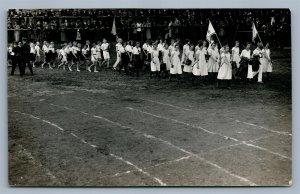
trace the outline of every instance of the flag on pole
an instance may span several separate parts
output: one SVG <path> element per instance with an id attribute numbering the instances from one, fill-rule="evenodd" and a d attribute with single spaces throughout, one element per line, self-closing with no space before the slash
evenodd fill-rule
<path id="1" fill-rule="evenodd" d="M 111 32 L 114 36 L 115 35 L 117 34 L 116 29 L 115 18 L 114 16 L 113 23 Z"/>
<path id="2" fill-rule="evenodd" d="M 215 30 L 212 25 L 210 21 L 209 20 L 209 24 L 207 33 L 206 38 L 209 43 L 211 42 L 211 36 L 214 34 L 216 34 Z"/>
<path id="3" fill-rule="evenodd" d="M 256 28 L 254 23 L 253 22 L 252 31 L 252 41 L 255 42 L 255 38 L 258 36 L 258 32 Z"/>

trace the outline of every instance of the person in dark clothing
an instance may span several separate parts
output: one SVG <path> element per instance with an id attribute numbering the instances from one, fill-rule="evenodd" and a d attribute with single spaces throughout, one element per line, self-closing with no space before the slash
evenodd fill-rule
<path id="1" fill-rule="evenodd" d="M 21 59 L 21 43 L 20 41 L 19 45 L 15 42 L 13 47 L 11 55 L 12 55 L 12 69 L 11 74 L 13 77 L 14 73 L 14 72 L 17 66 L 19 67 L 20 76 L 24 75 L 23 74 Z"/>
<path id="2" fill-rule="evenodd" d="M 25 73 L 26 67 L 27 65 L 31 73 L 31 75 L 33 75 L 33 71 L 32 66 L 30 62 L 30 48 L 29 44 L 28 44 L 26 39 L 23 39 L 23 45 L 21 47 L 21 57 L 22 63 L 21 61 L 22 65 L 22 75 L 26 74 Z"/>

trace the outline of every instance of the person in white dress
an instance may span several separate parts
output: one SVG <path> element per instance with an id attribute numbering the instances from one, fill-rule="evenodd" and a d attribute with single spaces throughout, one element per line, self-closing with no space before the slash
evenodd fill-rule
<path id="1" fill-rule="evenodd" d="M 65 67 L 67 63 L 67 54 L 66 52 L 67 44 L 64 44 L 62 48 L 61 50 L 60 48 L 59 55 L 60 60 L 61 58 L 61 62 L 58 66 L 58 70 L 61 66 L 63 66 L 63 70 L 65 70 Z"/>
<path id="2" fill-rule="evenodd" d="M 78 46 L 77 42 L 75 41 L 74 40 L 72 50 L 73 64 L 71 65 L 76 64 L 77 70 L 79 72 L 80 72 L 79 65 L 79 57 L 78 52 L 82 51 L 81 50 Z M 68 70 L 72 71 L 71 69 Z"/>
<path id="3" fill-rule="evenodd" d="M 193 66 L 195 63 L 195 56 L 194 45 L 190 44 L 189 47 L 189 51 L 187 53 L 187 60 L 186 58 L 184 68 L 183 70 L 186 74 L 188 79 L 192 79 L 190 78 L 194 76 L 192 76 Z"/>
<path id="4" fill-rule="evenodd" d="M 239 65 L 241 59 L 240 58 L 240 52 L 239 45 L 239 41 L 237 41 L 236 40 L 235 45 L 232 49 L 232 59 L 233 57 L 232 61 L 236 63 L 238 69 L 240 67 L 240 63 Z"/>
<path id="5" fill-rule="evenodd" d="M 101 65 L 101 66 L 105 64 L 106 62 L 106 68 L 109 68 L 110 59 L 109 46 L 109 42 L 108 44 L 107 39 L 104 38 L 102 43 L 101 45 L 101 49 L 103 53 L 103 59 L 104 59 Z"/>
<path id="6" fill-rule="evenodd" d="M 121 61 L 121 58 L 120 47 L 122 47 L 122 40 L 123 39 L 119 38 L 117 40 L 116 48 L 115 46 L 116 50 L 115 48 L 117 54 L 117 58 L 113 66 L 113 69 L 116 70 L 117 70 L 117 67 Z"/>
<path id="7" fill-rule="evenodd" d="M 183 47 L 181 61 L 182 65 L 183 63 L 184 65 L 187 58 L 187 54 L 189 51 L 190 44 L 190 40 L 188 38 L 185 42 L 185 45 Z"/>
<path id="8" fill-rule="evenodd" d="M 175 45 L 174 51 L 171 52 L 171 62 L 170 75 L 169 80 L 171 81 L 173 77 L 177 75 L 178 80 L 181 77 L 179 77 L 182 73 L 181 63 L 180 56 L 179 45 Z"/>
<path id="9" fill-rule="evenodd" d="M 41 66 L 43 69 L 44 67 L 44 65 L 47 64 L 49 65 L 49 69 L 53 69 L 52 68 L 49 62 L 50 61 L 49 52 L 49 48 L 50 46 L 48 42 L 46 41 L 44 41 L 44 45 L 43 45 L 42 49 L 44 56 L 44 62 Z"/>
<path id="10" fill-rule="evenodd" d="M 155 74 L 157 78 L 158 76 L 159 78 L 160 67 L 159 52 L 157 44 L 155 44 L 157 43 L 153 44 L 153 48 L 151 52 L 151 69 L 150 78 L 152 78 L 153 74 Z"/>
<path id="11" fill-rule="evenodd" d="M 240 66 L 240 56 L 239 41 L 235 41 L 235 46 L 233 47 L 231 51 L 232 53 L 232 67 L 233 75 L 234 79 L 235 79 L 239 78 L 236 75 L 236 74 Z"/>
<path id="12" fill-rule="evenodd" d="M 97 71 L 97 67 L 96 65 L 98 60 L 97 58 L 97 54 L 96 43 L 93 43 L 91 50 L 91 62 L 92 62 L 90 66 L 88 67 L 88 71 L 91 72 L 91 68 L 94 67 L 94 72 L 99 72 Z"/>
<path id="13" fill-rule="evenodd" d="M 273 67 L 272 62 L 270 57 L 270 53 L 269 44 L 268 42 L 265 46 L 265 49 L 264 47 L 263 52 L 261 60 L 262 65 L 263 69 L 263 73 L 266 73 L 267 75 L 267 80 L 270 80 L 270 74 L 273 70 Z"/>
<path id="14" fill-rule="evenodd" d="M 192 64 L 193 65 L 195 61 L 194 57 L 195 53 L 194 50 L 194 45 L 190 45 L 189 43 L 188 50 L 189 51 L 185 51 L 185 54 L 186 56 L 183 62 L 184 62 L 184 66 L 183 71 L 184 72 L 188 75 L 189 78 L 191 73 L 192 73 L 193 68 Z"/>
<path id="15" fill-rule="evenodd" d="M 193 75 L 192 80 L 192 84 L 194 84 L 197 78 L 200 77 L 200 73 L 199 58 L 200 53 L 203 47 L 203 41 L 198 41 L 198 43 L 196 47 L 195 48 L 195 61 L 193 65 L 192 63 L 192 71 Z"/>
<path id="16" fill-rule="evenodd" d="M 85 65 L 88 67 L 89 59 L 89 55 L 88 57 L 89 53 L 90 48 L 89 50 L 88 45 L 84 45 L 81 51 L 83 60 Z"/>
<path id="17" fill-rule="evenodd" d="M 206 41 L 203 41 L 202 45 L 199 49 L 198 60 L 199 66 L 199 70 L 202 81 L 202 85 L 204 85 L 205 80 L 207 75 L 208 75 L 208 65 L 206 60 L 207 50 L 206 45 Z"/>
<path id="18" fill-rule="evenodd" d="M 165 42 L 164 47 L 162 51 L 162 56 L 161 69 L 164 73 L 164 77 L 167 77 L 169 74 L 170 69 L 171 65 L 170 56 L 170 52 L 169 47 L 167 43 L 166 44 Z"/>
<path id="19" fill-rule="evenodd" d="M 41 55 L 42 51 L 40 47 L 40 42 L 36 42 L 35 47 L 36 57 L 35 64 L 41 62 Z M 34 65 L 33 67 L 35 67 Z"/>
<path id="20" fill-rule="evenodd" d="M 209 56 L 208 65 L 208 73 L 211 74 L 212 79 L 215 80 L 217 78 L 217 74 L 219 69 L 219 64 L 220 56 L 215 43 L 212 43 L 208 49 L 208 51 L 207 51 Z"/>
<path id="21" fill-rule="evenodd" d="M 229 51 L 229 47 L 227 44 L 224 48 L 224 52 L 221 55 L 221 64 L 217 77 L 218 81 L 217 83 L 217 87 L 221 86 L 220 85 L 221 80 L 223 80 L 227 81 L 227 88 L 230 89 L 230 81 L 232 78 L 232 72 L 231 59 L 231 55 Z"/>

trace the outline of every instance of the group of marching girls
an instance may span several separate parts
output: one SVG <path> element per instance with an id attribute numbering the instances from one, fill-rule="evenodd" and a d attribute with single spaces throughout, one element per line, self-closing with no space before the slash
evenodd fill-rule
<path id="1" fill-rule="evenodd" d="M 243 81 L 246 84 L 257 75 L 258 83 L 262 83 L 263 72 L 266 72 L 268 80 L 272 69 L 272 64 L 270 54 L 269 44 L 264 45 L 260 41 L 251 54 L 251 44 L 249 41 L 241 53 L 238 40 L 231 50 L 228 44 L 221 45 L 220 41 L 214 41 L 211 36 L 216 34 L 210 22 L 206 39 L 209 41 L 203 40 L 199 40 L 196 44 L 192 44 L 190 40 L 185 40 L 183 47 L 179 39 L 172 39 L 168 42 L 162 39 L 154 41 L 148 40 L 141 45 L 141 42 L 127 41 L 123 42 L 122 38 L 117 38 L 117 42 L 115 46 L 116 56 L 116 60 L 112 68 L 121 72 L 123 71 L 127 74 L 134 74 L 138 77 L 141 71 L 144 72 L 150 71 L 150 77 L 167 78 L 171 81 L 174 79 L 181 80 L 190 80 L 195 85 L 198 79 L 202 85 L 212 82 L 217 83 L 218 88 L 222 81 L 226 83 L 226 87 L 230 88 L 232 79 Z M 41 64 L 41 68 L 48 67 L 51 69 L 56 66 L 65 70 L 73 71 L 73 66 L 76 66 L 76 71 L 80 72 L 82 64 L 88 72 L 98 72 L 99 68 L 110 68 L 110 45 L 105 38 L 103 40 L 92 44 L 87 40 L 84 45 L 77 41 L 62 44 L 59 49 L 55 49 L 54 42 L 50 42 L 44 41 L 42 47 L 39 42 L 29 44 L 29 46 L 15 43 L 8 48 L 8 56 L 12 63 L 12 76 L 17 65 L 25 67 L 27 64 L 33 75 L 32 67 L 36 67 L 37 64 Z M 254 25 L 253 38 L 258 34 Z M 20 60 L 21 54 L 25 60 L 26 64 Z M 20 71 L 22 75 L 26 72 L 21 67 Z"/>
<path id="2" fill-rule="evenodd" d="M 73 66 L 76 66 L 76 71 L 80 72 L 81 65 L 84 65 L 86 70 L 90 72 L 98 72 L 97 68 L 104 67 L 104 66 L 109 67 L 110 60 L 109 49 L 109 44 L 105 38 L 103 41 L 99 41 L 96 43 L 90 44 L 90 40 L 85 42 L 87 43 L 82 46 L 82 44 L 76 41 L 71 42 L 62 44 L 58 50 L 55 46 L 54 42 L 50 42 L 44 41 L 42 45 L 38 42 L 34 43 L 32 42 L 24 49 L 27 44 L 22 44 L 22 42 L 10 44 L 8 48 L 8 59 L 12 65 L 12 70 L 11 75 L 13 75 L 17 65 L 20 69 L 20 75 L 23 75 L 23 67 L 24 65 L 22 61 L 26 61 L 31 72 L 33 75 L 32 67 L 37 67 L 38 64 L 43 68 L 47 67 L 52 70 L 54 67 L 61 68 L 65 70 L 73 71 Z M 23 43 L 25 40 L 23 38 Z M 24 52 L 20 52 L 24 50 Z"/>

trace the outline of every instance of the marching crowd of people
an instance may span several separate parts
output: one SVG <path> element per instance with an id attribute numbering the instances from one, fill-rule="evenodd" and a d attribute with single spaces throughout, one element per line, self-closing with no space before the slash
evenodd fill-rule
<path id="1" fill-rule="evenodd" d="M 269 44 L 263 45 L 261 42 L 257 43 L 256 48 L 251 52 L 252 44 L 248 42 L 245 48 L 241 48 L 237 40 L 232 48 L 228 44 L 220 45 L 217 41 L 213 40 L 209 42 L 205 40 L 200 40 L 194 43 L 187 39 L 184 43 L 179 39 L 171 39 L 170 42 L 162 39 L 153 41 L 149 40 L 144 42 L 124 41 L 120 38 L 117 38 L 117 42 L 115 46 L 111 45 L 105 38 L 103 40 L 92 43 L 88 40 L 84 43 L 75 41 L 62 44 L 58 46 L 53 42 L 32 42 L 28 43 L 27 39 L 23 39 L 22 42 L 15 42 L 8 47 L 8 59 L 12 65 L 11 75 L 13 75 L 17 65 L 21 76 L 25 74 L 25 69 L 27 66 L 33 76 L 33 69 L 38 67 L 51 69 L 56 68 L 68 71 L 74 71 L 81 72 L 83 69 L 90 72 L 98 72 L 99 70 L 111 68 L 125 74 L 139 77 L 141 73 L 146 74 L 150 73 L 150 79 L 155 78 L 160 79 L 167 78 L 171 81 L 175 79 L 178 80 L 188 80 L 195 84 L 205 85 L 215 82 L 218 88 L 223 80 L 226 84 L 227 89 L 231 87 L 231 80 L 236 80 L 245 84 L 249 84 L 249 81 L 256 79 L 258 83 L 263 83 L 263 73 L 266 73 L 266 79 L 269 79 L 272 71 L 272 62 L 270 56 Z M 110 58 L 112 52 L 116 52 L 116 61 L 112 64 Z"/>

